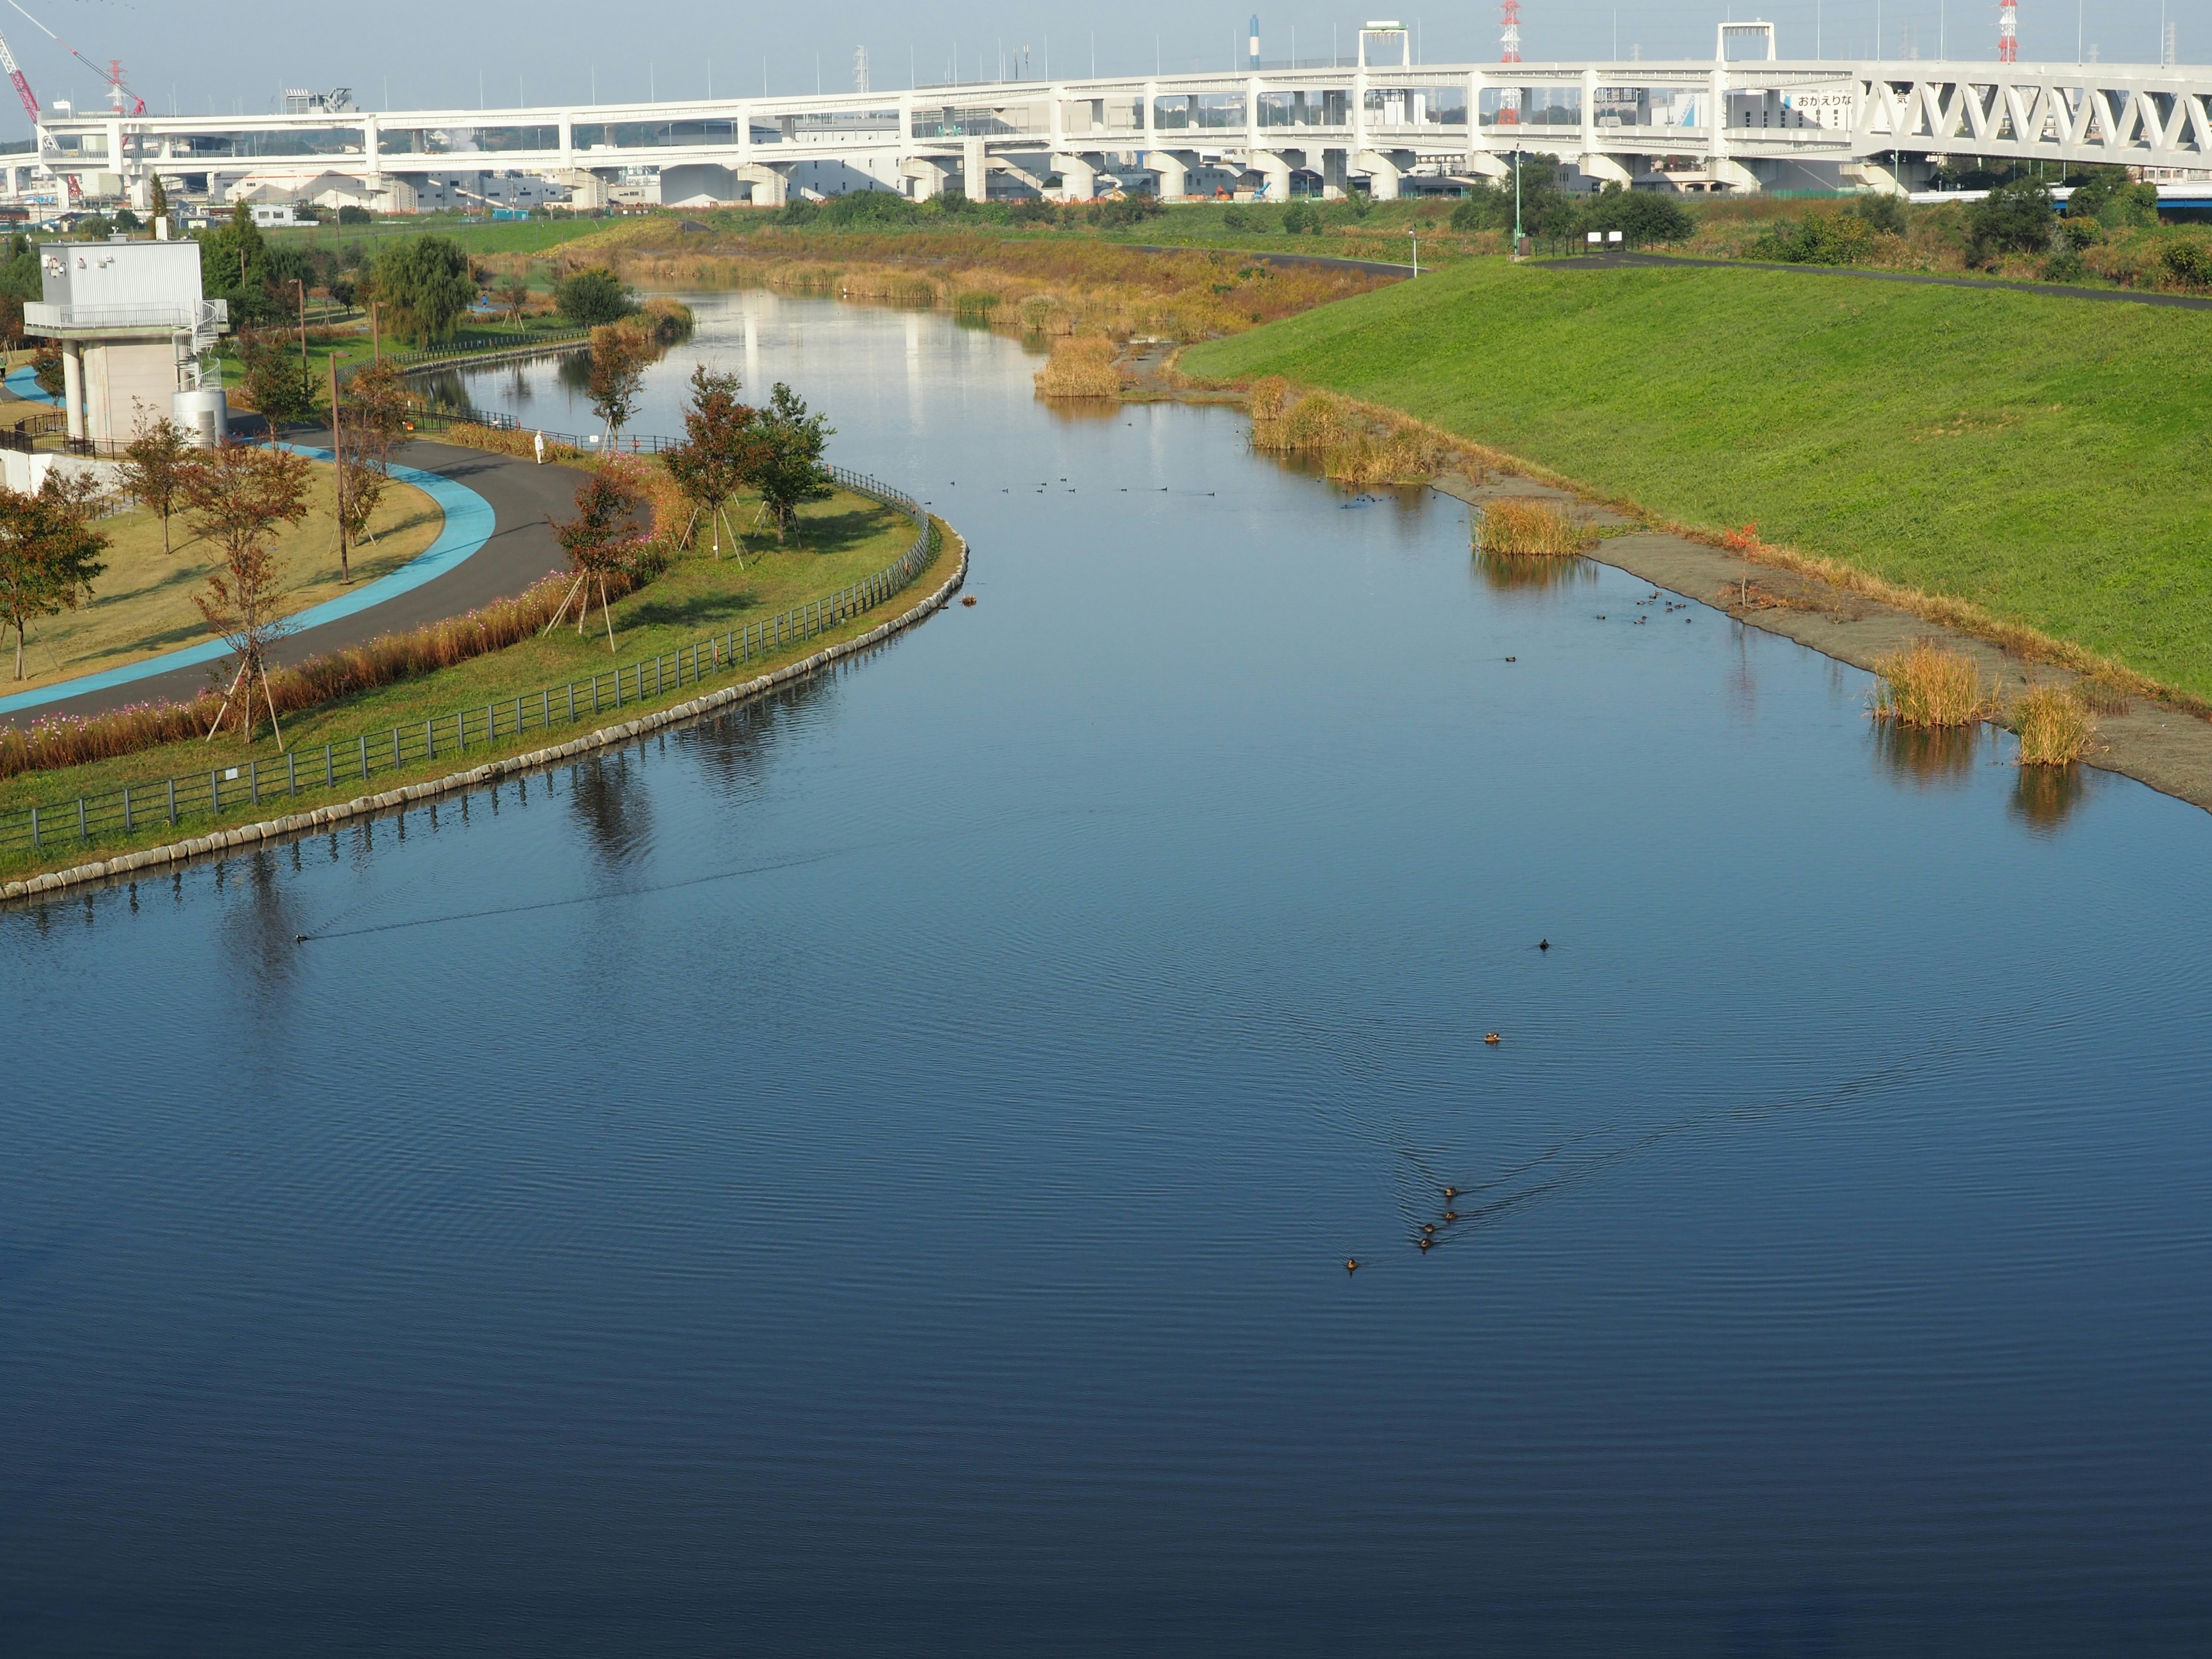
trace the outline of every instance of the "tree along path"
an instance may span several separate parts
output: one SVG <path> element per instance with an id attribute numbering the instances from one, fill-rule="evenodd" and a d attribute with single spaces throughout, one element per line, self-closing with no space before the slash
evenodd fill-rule
<path id="1" fill-rule="evenodd" d="M 428 494 L 444 514 L 445 523 L 432 545 L 399 569 L 288 618 L 289 630 L 271 652 L 272 662 L 285 665 L 476 609 L 497 598 L 511 596 L 568 562 L 547 524 L 547 515 L 570 512 L 580 474 L 570 468 L 417 440 L 398 449 L 392 476 Z M 21 725 L 56 714 L 80 716 L 150 701 L 188 701 L 209 685 L 209 665 L 228 657 L 228 646 L 218 639 L 0 699 L 0 721 Z M 327 461 L 327 433 L 309 433 L 301 453 Z"/>

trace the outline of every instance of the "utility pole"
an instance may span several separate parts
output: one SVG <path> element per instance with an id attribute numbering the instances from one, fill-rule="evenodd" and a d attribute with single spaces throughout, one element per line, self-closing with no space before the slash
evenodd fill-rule
<path id="1" fill-rule="evenodd" d="M 344 508 L 344 479 L 341 427 L 339 388 L 337 355 L 334 351 L 330 361 L 331 392 L 331 417 L 336 494 L 335 501 L 342 584 L 350 585 L 349 563 Z"/>
<path id="2" fill-rule="evenodd" d="M 299 341 L 302 372 L 303 386 L 307 383 L 308 370 L 307 344 L 306 337 L 306 301 L 303 279 L 295 276 L 294 283 L 298 293 L 300 321 Z"/>

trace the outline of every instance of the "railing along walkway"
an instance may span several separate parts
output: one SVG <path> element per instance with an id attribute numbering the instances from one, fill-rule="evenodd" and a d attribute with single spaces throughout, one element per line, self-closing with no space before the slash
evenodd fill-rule
<path id="1" fill-rule="evenodd" d="M 821 633 L 873 608 L 902 591 L 929 562 L 933 541 L 927 513 L 915 499 L 866 475 L 834 466 L 830 470 L 840 486 L 905 513 L 915 525 L 915 538 L 904 553 L 884 569 L 830 596 L 599 674 L 514 696 L 307 750 L 294 748 L 269 761 L 255 759 L 0 814 L 0 852 L 42 852 L 58 845 L 93 846 L 106 836 L 128 837 L 149 825 L 219 821 L 227 811 L 252 811 L 274 798 L 295 799 L 302 788 L 336 789 L 342 782 L 368 782 L 415 762 L 460 757 L 505 738 L 591 723 L 610 709 L 657 701 L 673 690 L 695 684 Z"/>

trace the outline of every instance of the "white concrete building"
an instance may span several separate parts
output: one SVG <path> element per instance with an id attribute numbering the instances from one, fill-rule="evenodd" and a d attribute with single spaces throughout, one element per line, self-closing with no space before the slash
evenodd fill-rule
<path id="1" fill-rule="evenodd" d="M 198 244 L 190 240 L 134 241 L 120 238 L 105 242 L 52 243 L 42 248 L 42 300 L 24 306 L 25 333 L 61 342 L 68 434 L 104 447 L 129 441 L 146 423 L 167 416 L 198 434 L 207 414 L 210 436 L 220 436 L 222 414 L 200 390 L 199 358 L 227 325 L 227 305 L 204 298 Z"/>

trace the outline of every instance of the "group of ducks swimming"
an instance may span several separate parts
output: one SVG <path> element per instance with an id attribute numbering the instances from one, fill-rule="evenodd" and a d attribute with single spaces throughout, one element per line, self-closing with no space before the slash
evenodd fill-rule
<path id="1" fill-rule="evenodd" d="M 1450 1206 L 1461 1191 L 1456 1187 L 1446 1186 L 1443 1190 L 1446 1206 L 1439 1218 L 1443 1224 L 1452 1224 L 1461 1218 Z M 1437 1226 L 1437 1223 L 1424 1223 L 1417 1246 L 1424 1254 L 1433 1247 Z M 1345 1266 L 1348 1274 L 1356 1273 L 1361 1263 L 1355 1258 L 1347 1258 Z"/>
<path id="2" fill-rule="evenodd" d="M 1460 1193 L 1460 1188 L 1447 1185 L 1442 1189 L 1446 1206 L 1439 1219 L 1447 1225 L 1460 1218 L 1456 1212 L 1449 1206 Z M 1437 1224 L 1425 1222 L 1420 1229 L 1421 1236 L 1418 1242 L 1418 1249 L 1425 1253 L 1434 1246 Z M 1496 1046 L 1502 1042 L 1501 1034 L 1494 1031 L 1485 1034 L 1483 1040 L 1486 1045 Z M 1356 1273 L 1361 1263 L 1355 1258 L 1347 1258 L 1344 1265 L 1348 1274 Z M 1538 950 L 1547 952 L 1552 948 L 1547 937 L 1539 940 Z"/>

